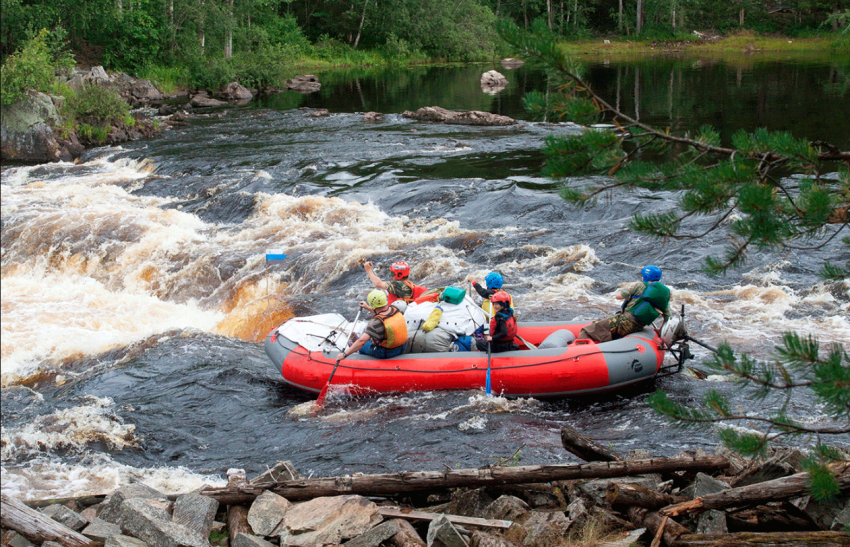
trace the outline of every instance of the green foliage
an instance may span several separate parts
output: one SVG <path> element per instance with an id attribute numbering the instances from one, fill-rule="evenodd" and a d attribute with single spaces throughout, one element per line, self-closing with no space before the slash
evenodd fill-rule
<path id="1" fill-rule="evenodd" d="M 91 127 L 97 132 L 102 129 L 106 132 L 111 124 L 122 122 L 129 114 L 129 105 L 113 90 L 99 86 L 88 86 L 69 101 L 69 108 L 75 119 L 83 124 Z M 104 133 L 103 138 L 98 140 L 105 140 L 106 134 Z"/>
<path id="2" fill-rule="evenodd" d="M 708 257 L 705 268 L 720 273 L 745 263 L 749 246 L 773 249 L 806 249 L 799 246 L 834 237 L 850 222 L 850 176 L 845 166 L 837 177 L 825 175 L 831 162 L 845 161 L 849 154 L 827 143 L 796 139 L 789 133 L 759 129 L 751 133 L 741 131 L 732 137 L 733 148 L 721 147 L 718 131 L 704 126 L 693 139 L 653 128 L 622 113 L 591 90 L 554 43 L 547 28 L 536 27 L 531 35 L 506 22 L 500 26 L 500 35 L 523 56 L 548 70 L 558 84 L 561 99 L 531 95 L 525 103 L 537 114 L 560 116 L 568 110 L 554 108 L 583 94 L 621 131 L 600 131 L 587 127 L 580 135 L 547 139 L 544 149 L 547 159 L 544 172 L 565 182 L 560 194 L 570 201 L 582 203 L 614 189 L 642 188 L 653 191 L 678 192 L 677 209 L 660 213 L 638 214 L 630 221 L 630 229 L 663 238 L 698 239 L 724 226 L 729 235 L 729 244 L 722 258 Z M 806 436 L 813 446 L 809 465 L 811 494 L 820 499 L 836 494 L 836 481 L 828 464 L 839 457 L 820 440 L 824 436 L 850 433 L 850 354 L 836 343 L 823 350 L 816 339 L 787 332 L 771 361 L 763 362 L 736 353 L 726 343 L 721 344 L 709 366 L 716 371 L 733 377 L 749 400 L 781 399 L 770 414 L 735 408 L 720 392 L 711 389 L 697 408 L 673 400 L 660 391 L 651 396 L 648 404 L 682 428 L 722 426 L 736 422 L 744 427 L 722 427 L 717 433 L 724 444 L 745 455 L 763 455 L 772 441 Z M 806 390 L 830 416 L 836 425 L 814 426 L 794 419 L 786 412 L 794 394 Z M 638 161 L 642 151 L 667 151 L 675 145 L 681 150 L 664 163 Z M 713 216 L 713 226 L 701 233 L 688 233 L 687 222 L 691 216 Z M 594 176 L 592 185 L 576 188 L 569 177 L 577 174 Z M 828 263 L 823 270 L 833 279 L 848 274 L 846 270 Z"/>
<path id="3" fill-rule="evenodd" d="M 0 68 L 0 92 L 2 92 L 2 105 L 8 105 L 13 104 L 25 94 L 27 90 L 33 89 L 38 91 L 47 92 L 52 90 L 57 70 L 70 69 L 73 65 L 73 57 L 63 50 L 65 32 L 61 29 L 52 33 L 43 28 L 40 32 L 25 42 L 19 52 L 8 57 Z"/>
<path id="4" fill-rule="evenodd" d="M 122 14 L 116 25 L 114 34 L 109 41 L 102 60 L 107 67 L 135 70 L 158 59 L 163 49 L 162 41 L 164 34 L 164 29 L 146 10 L 136 9 Z"/>
<path id="5" fill-rule="evenodd" d="M 86 123 L 82 123 L 77 128 L 77 132 L 81 140 L 97 143 L 105 143 L 108 135 L 108 129 L 104 127 L 97 127 Z"/>

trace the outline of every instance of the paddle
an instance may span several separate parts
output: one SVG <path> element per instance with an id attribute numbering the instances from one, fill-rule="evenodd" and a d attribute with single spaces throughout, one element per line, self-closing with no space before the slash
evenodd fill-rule
<path id="1" fill-rule="evenodd" d="M 337 359 L 335 365 L 329 378 L 326 384 L 323 388 L 318 397 L 315 403 L 316 407 L 323 407 L 329 386 L 342 359 Z M 359 319 L 362 308 L 359 308 L 354 322 L 352 325 L 351 333 L 345 338 L 346 342 L 350 336 L 354 331 L 357 323 Z M 345 351 L 345 348 L 342 350 Z"/>
<path id="2" fill-rule="evenodd" d="M 491 396 L 491 344 L 488 340 L 487 347 L 487 367 L 485 387 L 485 393 L 487 396 Z"/>

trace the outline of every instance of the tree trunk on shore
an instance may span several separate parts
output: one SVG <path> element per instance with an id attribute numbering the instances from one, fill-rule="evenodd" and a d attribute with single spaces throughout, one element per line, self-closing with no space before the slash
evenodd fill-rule
<path id="1" fill-rule="evenodd" d="M 622 461 L 621 457 L 597 442 L 579 433 L 574 429 L 564 426 L 561 430 L 561 438 L 562 444 L 565 449 L 583 460 L 591 462 L 596 461 Z"/>
<path id="2" fill-rule="evenodd" d="M 233 545 L 235 537 L 240 533 L 253 534 L 253 531 L 247 519 L 249 509 L 247 507 L 240 505 L 230 505 L 227 510 L 227 522 L 230 545 Z"/>
<path id="3" fill-rule="evenodd" d="M 46 541 L 54 541 L 66 547 L 95 547 L 95 542 L 44 514 L 32 509 L 16 499 L 3 494 L 0 497 L 0 522 L 4 528 L 14 530 L 32 541 L 40 544 Z"/>
<path id="4" fill-rule="evenodd" d="M 687 499 L 659 492 L 637 484 L 621 483 L 609 483 L 606 495 L 606 501 L 611 505 L 620 505 L 641 507 L 654 510 L 663 507 L 681 502 Z"/>
<path id="5" fill-rule="evenodd" d="M 437 489 L 494 485 L 548 482 L 562 480 L 616 477 L 674 471 L 699 471 L 723 469 L 729 466 L 728 460 L 721 456 L 708 456 L 700 458 L 662 458 L 621 462 L 505 467 L 433 471 L 307 479 L 277 482 L 262 488 L 244 484 L 231 485 L 218 488 L 207 487 L 199 493 L 213 498 L 224 504 L 234 504 L 250 502 L 267 488 L 291 501 L 312 499 L 317 497 L 353 494 L 378 496 Z"/>
<path id="6" fill-rule="evenodd" d="M 808 489 L 809 473 L 799 473 L 790 476 L 706 495 L 702 497 L 689 501 L 668 506 L 659 510 L 660 514 L 674 516 L 681 514 L 708 509 L 720 509 L 733 506 L 744 505 L 769 501 L 777 501 L 793 497 L 804 495 Z M 836 477 L 840 489 L 845 490 L 850 488 L 850 466 L 846 466 Z"/>
<path id="7" fill-rule="evenodd" d="M 686 534 L 679 536 L 673 546 L 678 547 L 796 547 L 821 546 L 828 547 L 850 546 L 850 534 L 839 532 L 820 531 L 818 532 L 776 532 L 766 533 L 744 532 L 732 534 L 709 535 L 703 534 Z"/>

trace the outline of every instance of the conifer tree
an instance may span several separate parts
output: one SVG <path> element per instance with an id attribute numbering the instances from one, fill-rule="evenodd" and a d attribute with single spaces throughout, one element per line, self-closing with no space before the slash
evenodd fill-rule
<path id="1" fill-rule="evenodd" d="M 650 126 L 620 112 L 584 82 L 580 65 L 564 55 L 555 38 L 543 24 L 536 24 L 530 34 L 507 22 L 500 23 L 499 33 L 523 58 L 543 68 L 556 85 L 557 94 L 529 93 L 524 99 L 527 109 L 550 121 L 570 121 L 582 124 L 605 121 L 617 129 L 609 131 L 586 130 L 577 135 L 548 137 L 545 146 L 545 174 L 564 181 L 559 194 L 570 203 L 587 203 L 616 188 L 638 188 L 679 193 L 674 211 L 636 215 L 630 221 L 630 229 L 662 239 L 695 240 L 721 229 L 728 230 L 728 243 L 723 256 L 706 258 L 704 269 L 715 275 L 745 264 L 750 250 L 814 250 L 838 238 L 850 253 L 850 154 L 829 143 L 795 138 L 790 133 L 759 130 L 734 134 L 731 146 L 721 146 L 718 130 L 704 125 L 694 137 L 677 135 Z M 682 427 L 691 427 L 739 424 L 751 429 L 723 427 L 719 434 L 721 442 L 743 455 L 763 455 L 772 441 L 803 436 L 811 438 L 812 449 L 805 464 L 810 473 L 812 495 L 822 499 L 839 493 L 830 464 L 843 456 L 827 444 L 831 436 L 850 434 L 850 356 L 847 349 L 834 342 L 823 349 L 817 339 L 786 332 L 771 361 L 763 362 L 734 352 L 728 344 L 721 344 L 709 366 L 735 378 L 749 397 L 759 401 L 771 396 L 785 397 L 778 410 L 767 416 L 733 411 L 728 399 L 711 389 L 698 409 L 674 402 L 659 390 L 650 399 L 650 405 Z M 785 412 L 794 395 L 807 389 L 834 423 L 816 427 L 793 419 Z M 839 283 L 850 276 L 850 260 L 845 264 L 824 263 L 821 276 Z M 586 186 L 576 187 L 565 178 L 577 175 L 594 175 Z M 698 216 L 711 219 L 709 229 L 697 232 L 691 227 Z M 649 152 L 664 153 L 670 159 L 663 162 L 643 160 Z"/>

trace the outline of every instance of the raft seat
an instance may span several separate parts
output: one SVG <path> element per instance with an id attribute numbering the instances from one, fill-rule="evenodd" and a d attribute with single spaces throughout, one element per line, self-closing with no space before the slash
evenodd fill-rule
<path id="1" fill-rule="evenodd" d="M 559 329 L 548 335 L 538 346 L 539 349 L 558 348 L 565 347 L 576 339 L 576 336 L 570 331 L 566 329 Z"/>

